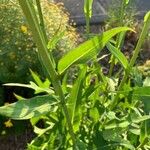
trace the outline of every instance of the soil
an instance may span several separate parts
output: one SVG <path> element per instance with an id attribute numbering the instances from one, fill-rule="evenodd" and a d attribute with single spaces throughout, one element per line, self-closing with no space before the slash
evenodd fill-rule
<path id="1" fill-rule="evenodd" d="M 25 150 L 27 147 L 27 143 L 30 143 L 35 136 L 31 128 L 29 128 L 27 129 L 23 132 L 18 135 L 14 134 L 15 135 L 11 135 L 4 137 L 1 136 L 0 139 L 0 150 Z"/>

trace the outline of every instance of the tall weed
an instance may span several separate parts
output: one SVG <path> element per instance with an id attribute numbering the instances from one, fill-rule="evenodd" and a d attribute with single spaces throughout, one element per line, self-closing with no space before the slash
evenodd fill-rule
<path id="1" fill-rule="evenodd" d="M 34 3 L 30 0 L 25 1 L 19 0 L 19 2 L 31 28 L 33 36 L 38 48 L 38 54 L 42 63 L 48 74 L 48 79 L 44 82 L 41 81 L 39 77 L 35 73 L 31 72 L 36 83 L 31 82 L 29 85 L 15 84 L 7 84 L 7 86 L 21 86 L 34 89 L 36 93 L 44 93 L 40 96 L 36 96 L 30 99 L 23 99 L 15 103 L 6 106 L 0 107 L 0 114 L 1 114 L 16 120 L 29 119 L 34 127 L 34 131 L 38 136 L 28 145 L 28 149 L 78 149 L 82 150 L 89 149 L 122 150 L 129 149 L 133 150 L 137 149 L 147 149 L 150 147 L 149 130 L 149 118 L 150 120 L 148 99 L 150 96 L 150 88 L 146 83 L 142 84 L 131 83 L 133 75 L 132 74 L 134 65 L 150 26 L 150 12 L 147 13 L 144 20 L 144 25 L 136 47 L 130 61 L 129 61 L 120 50 L 120 37 L 128 31 L 132 31 L 132 29 L 125 27 L 118 27 L 102 33 L 88 40 L 69 52 L 60 59 L 58 63 L 54 62 L 53 56 L 48 54 L 46 38 L 36 13 Z M 97 56 L 106 45 L 115 60 L 116 59 L 121 64 L 123 72 L 117 77 L 109 75 L 107 76 L 103 74 L 101 64 L 98 63 Z M 73 84 L 68 84 L 68 69 L 75 66 L 78 66 L 79 70 L 76 75 L 76 79 Z M 40 128 L 36 123 L 40 120 L 44 120 L 44 128 Z M 38 8 L 41 5 L 37 5 Z"/>

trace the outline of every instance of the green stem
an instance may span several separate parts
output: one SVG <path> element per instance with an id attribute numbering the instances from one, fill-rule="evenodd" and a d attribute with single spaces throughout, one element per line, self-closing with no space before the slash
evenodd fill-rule
<path id="1" fill-rule="evenodd" d="M 93 0 L 92 1 L 90 0 L 84 0 L 84 11 L 86 22 L 86 32 L 87 38 L 89 38 L 90 30 L 90 22 L 92 10 L 91 11 L 92 7 Z"/>
<path id="2" fill-rule="evenodd" d="M 138 42 L 134 52 L 133 54 L 133 58 L 132 56 L 129 66 L 129 69 L 132 68 L 135 63 L 136 60 L 141 49 L 142 44 L 143 44 L 148 32 L 150 25 L 150 14 L 149 17 L 148 17 L 146 22 L 145 23 L 141 34 Z"/>
<path id="3" fill-rule="evenodd" d="M 46 40 L 46 44 L 48 41 L 48 39 L 46 33 L 45 26 L 44 22 L 43 15 L 41 7 L 40 0 L 36 0 L 36 3 L 38 11 L 39 16 L 40 24 L 42 30 L 42 34 L 43 33 Z"/>
<path id="4" fill-rule="evenodd" d="M 38 22 L 38 18 L 37 18 L 35 10 L 31 2 L 32 1 L 26 0 L 19 0 L 20 6 L 21 6 L 24 13 L 27 19 L 33 34 L 33 37 L 36 43 L 38 48 L 38 52 L 41 57 L 42 62 L 48 73 L 49 77 L 51 80 L 54 87 L 56 93 L 59 97 L 61 102 L 62 108 L 66 118 L 68 125 L 69 132 L 73 142 L 75 149 L 76 147 L 76 140 L 75 135 L 73 129 L 73 128 L 68 111 L 65 100 L 65 97 L 62 90 L 60 80 L 58 79 L 58 75 L 55 69 L 54 68 L 52 61 L 47 50 L 47 44 L 45 40 L 44 36 L 42 33 L 42 31 Z"/>
<path id="5" fill-rule="evenodd" d="M 87 38 L 89 38 L 90 30 L 90 21 L 89 17 L 86 17 L 86 32 Z"/>
<path id="6" fill-rule="evenodd" d="M 36 0 L 36 3 L 39 17 L 41 30 L 42 30 L 42 33 L 46 42 L 47 45 L 48 42 L 48 38 L 46 32 L 46 30 L 44 22 L 42 10 L 40 2 L 40 0 Z M 56 64 L 55 63 L 54 57 L 53 59 L 52 53 L 50 53 L 50 57 L 55 67 Z M 41 61 L 41 56 L 39 56 L 39 60 Z M 43 65 L 43 64 L 42 63 L 42 65 Z"/>
<path id="7" fill-rule="evenodd" d="M 90 18 L 89 14 L 90 16 L 89 11 L 89 0 L 87 0 L 86 7 L 87 12 L 86 13 L 86 33 L 89 38 L 90 28 Z"/>
<path id="8" fill-rule="evenodd" d="M 121 91 L 123 87 L 127 80 L 130 73 L 130 70 L 132 70 L 132 66 L 133 67 L 140 52 L 142 46 L 147 35 L 150 25 L 150 12 L 147 13 L 148 17 L 147 15 L 147 20 L 145 21 L 144 26 L 141 33 L 137 44 L 132 57 L 128 67 L 122 80 L 118 88 L 118 91 Z M 112 109 L 115 107 L 119 100 L 119 95 L 118 93 L 112 102 L 111 106 L 111 110 Z"/>
<path id="9" fill-rule="evenodd" d="M 115 64 L 115 57 L 113 55 L 112 58 L 109 70 L 108 76 L 111 77 L 112 75 Z"/>
<path id="10" fill-rule="evenodd" d="M 118 23 L 119 21 L 118 26 L 123 26 L 124 21 L 123 23 L 125 12 L 126 4 L 126 0 L 122 0 L 120 12 L 120 17 L 118 21 Z M 123 42 L 124 38 L 125 37 L 121 34 L 123 33 L 121 33 L 117 35 L 116 46 L 119 50 Z M 112 75 L 115 64 L 115 58 L 116 57 L 112 56 L 112 60 L 109 71 L 109 75 L 107 76 L 111 77 Z"/>

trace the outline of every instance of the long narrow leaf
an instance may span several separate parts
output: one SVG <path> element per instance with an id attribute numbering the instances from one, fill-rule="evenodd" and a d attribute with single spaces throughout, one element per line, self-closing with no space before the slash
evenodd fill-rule
<path id="1" fill-rule="evenodd" d="M 118 60 L 126 70 L 128 66 L 128 61 L 122 52 L 111 44 L 112 43 L 108 43 L 107 46 L 108 50 L 114 55 L 114 57 L 118 59 Z"/>
<path id="2" fill-rule="evenodd" d="M 76 109 L 79 105 L 81 101 L 80 102 L 82 94 L 83 80 L 85 76 L 86 72 L 86 67 L 82 69 L 79 75 L 79 76 L 76 81 L 74 85 L 73 86 L 70 97 L 69 98 L 67 102 L 68 106 L 68 110 L 70 114 L 70 117 L 73 124 L 74 116 Z"/>
<path id="3" fill-rule="evenodd" d="M 49 94 L 53 94 L 55 92 L 53 90 L 48 87 L 44 87 L 42 88 L 38 86 L 33 82 L 30 82 L 30 84 L 25 84 L 17 83 L 13 83 L 3 84 L 6 86 L 13 86 L 22 87 L 29 88 L 35 90 L 35 94 L 36 94 L 40 93 L 45 92 Z"/>
<path id="4" fill-rule="evenodd" d="M 99 36 L 95 36 L 95 37 L 87 41 L 80 45 L 76 48 L 71 51 L 70 51 L 59 61 L 58 66 L 58 70 L 61 75 L 67 68 L 76 63 L 84 63 L 89 60 L 101 51 L 111 38 L 117 34 L 118 33 L 122 31 L 132 30 L 132 29 L 125 27 L 119 27 L 110 30 L 103 33 Z"/>

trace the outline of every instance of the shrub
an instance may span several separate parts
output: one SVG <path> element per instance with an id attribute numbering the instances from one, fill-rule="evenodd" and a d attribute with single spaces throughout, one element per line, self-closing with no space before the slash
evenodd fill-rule
<path id="1" fill-rule="evenodd" d="M 1 43 L 0 48 L 0 73 L 1 71 L 0 77 L 0 81 L 4 83 L 9 82 L 27 82 L 30 80 L 29 69 L 30 68 L 37 72 L 41 74 L 41 69 L 40 63 L 37 56 L 36 47 L 33 41 L 31 32 L 28 26 L 27 22 L 24 17 L 20 7 L 16 1 L 8 1 L 4 0 L 6 1 L 1 1 L 0 6 L 0 25 L 1 23 L 0 30 L 0 39 Z M 66 11 L 61 3 L 56 4 L 45 0 L 42 0 L 42 6 L 47 36 L 49 41 L 53 36 L 59 32 L 63 32 L 63 34 L 55 47 L 53 51 L 55 56 L 56 60 L 63 54 L 76 46 L 77 44 L 78 35 L 74 27 L 69 24 L 69 15 Z"/>
<path id="2" fill-rule="evenodd" d="M 0 73 L 1 71 L 0 77 L 0 81 L 4 83 L 7 82 L 14 82 L 19 81 L 21 82 L 25 80 L 29 81 L 28 80 L 28 68 L 33 68 L 33 67 L 37 68 L 36 63 L 37 63 L 36 50 L 35 45 L 32 40 L 31 36 L 29 32 L 27 32 L 28 29 L 26 24 L 22 16 L 21 10 L 17 7 L 19 6 L 15 6 L 10 2 L 6 3 L 1 3 L 0 6 L 0 25 L 1 23 L 0 30 L 0 38 L 1 43 L 0 48 Z M 33 58 L 35 59 L 30 59 Z"/>

